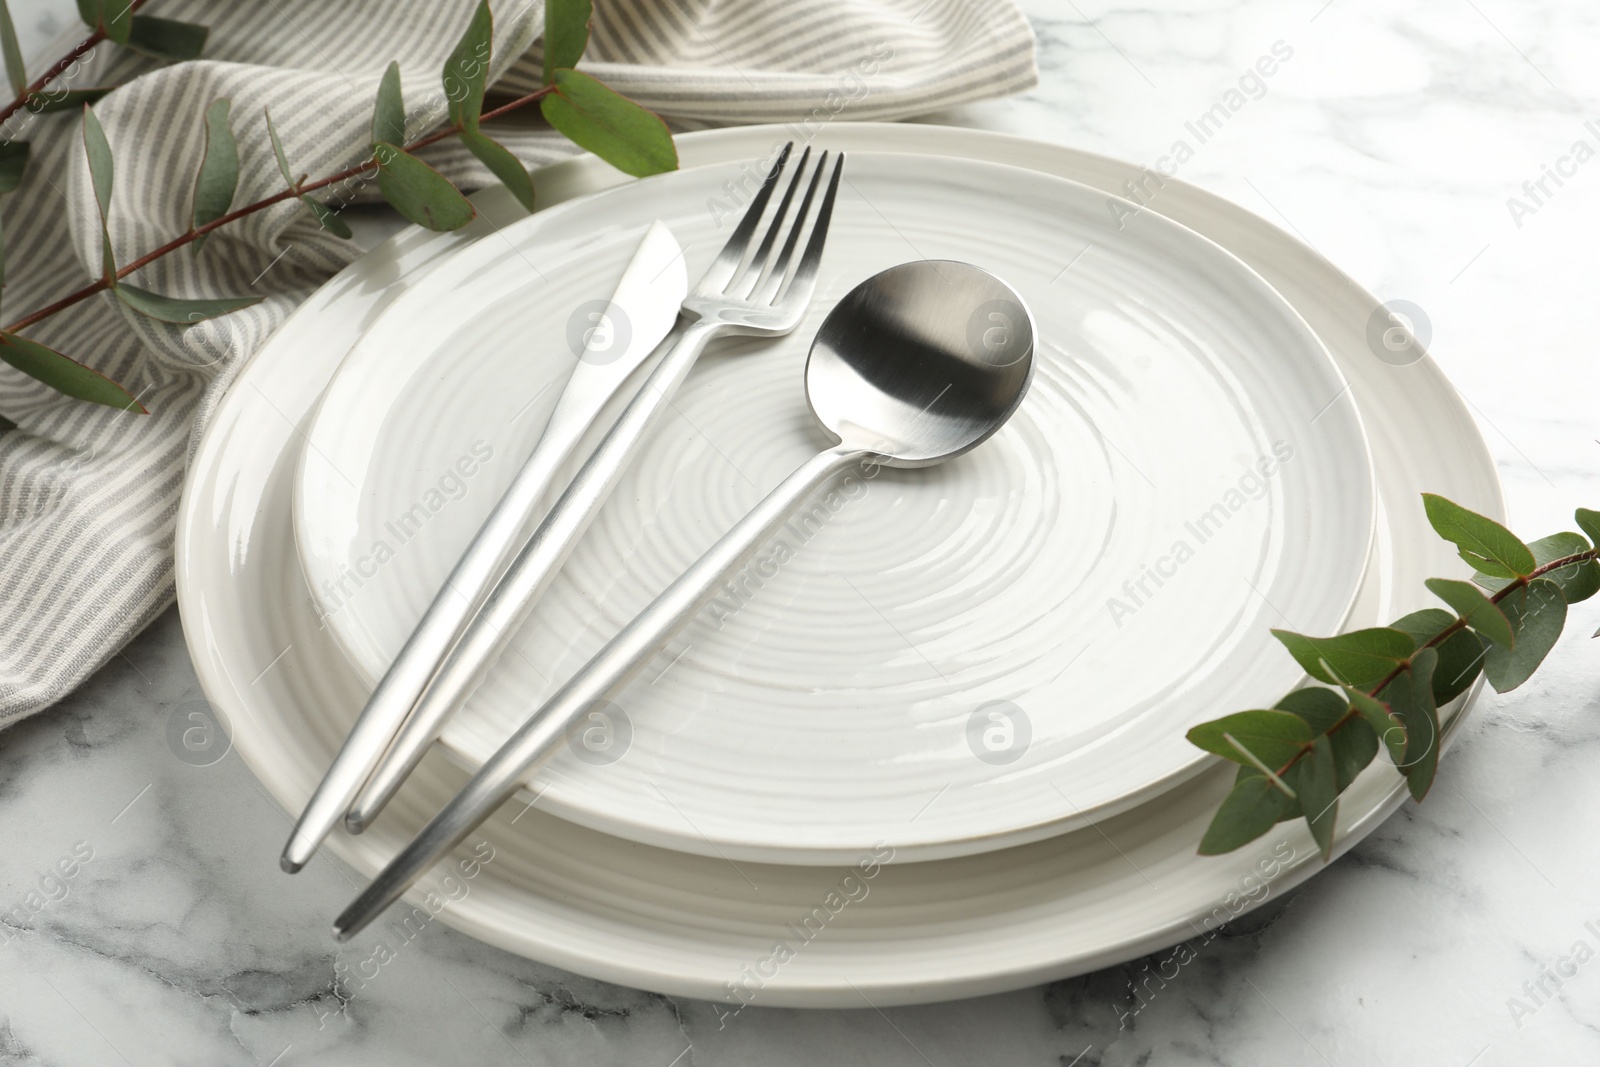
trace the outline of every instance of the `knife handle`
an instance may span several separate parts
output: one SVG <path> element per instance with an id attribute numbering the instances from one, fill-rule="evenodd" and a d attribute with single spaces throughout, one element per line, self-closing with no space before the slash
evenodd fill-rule
<path id="1" fill-rule="evenodd" d="M 441 661 L 437 654 L 427 662 L 436 665 L 405 721 L 349 807 L 344 820 L 351 831 L 360 832 L 373 821 L 437 739 L 448 719 L 470 696 L 543 593 L 631 463 L 646 436 L 667 407 L 708 341 L 725 327 L 698 319 L 685 327 L 564 492 L 513 559 L 497 584 L 467 621 Z"/>

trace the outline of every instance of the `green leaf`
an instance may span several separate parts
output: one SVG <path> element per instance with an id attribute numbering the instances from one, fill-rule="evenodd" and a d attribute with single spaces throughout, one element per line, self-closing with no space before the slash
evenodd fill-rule
<path id="1" fill-rule="evenodd" d="M 196 180 L 193 198 L 192 226 L 198 228 L 227 214 L 235 194 L 239 173 L 239 165 L 236 141 L 229 120 L 230 100 L 220 99 L 210 105 L 205 114 L 206 142 L 203 158 Z M 203 234 L 193 242 L 193 253 L 197 255 L 207 236 Z"/>
<path id="2" fill-rule="evenodd" d="M 102 86 L 82 89 L 46 89 L 30 94 L 24 106 L 26 111 L 32 114 L 47 114 L 76 108 L 82 105 L 96 102 L 112 91 L 115 86 Z"/>
<path id="3" fill-rule="evenodd" d="M 1405 725 L 1391 710 L 1387 704 L 1359 690 L 1347 688 L 1346 692 L 1352 706 L 1359 712 L 1374 734 L 1375 738 L 1381 740 L 1393 763 L 1398 767 L 1404 765 L 1407 743 Z"/>
<path id="4" fill-rule="evenodd" d="M 487 166 L 529 212 L 534 210 L 534 187 L 529 172 L 510 151 L 480 132 L 464 131 L 459 138 L 472 154 Z"/>
<path id="5" fill-rule="evenodd" d="M 1530 677 L 1556 642 L 1564 625 L 1566 614 L 1566 602 L 1558 587 L 1548 579 L 1539 578 L 1505 596 L 1500 605 L 1510 621 L 1516 636 L 1515 648 L 1507 649 L 1497 645 L 1489 648 L 1485 658 L 1484 669 L 1486 676 L 1497 692 L 1507 692 L 1519 686 Z"/>
<path id="6" fill-rule="evenodd" d="M 1404 761 L 1398 766 L 1406 776 L 1409 790 L 1415 799 L 1422 800 L 1431 785 L 1437 768 L 1441 733 L 1436 704 L 1433 698 L 1433 675 L 1438 663 L 1438 652 L 1432 648 L 1420 651 L 1413 657 L 1409 668 L 1385 687 L 1377 697 L 1387 702 L 1392 713 L 1404 724 L 1407 740 Z"/>
<path id="7" fill-rule="evenodd" d="M 268 110 L 264 109 L 269 136 L 281 174 L 291 190 L 324 229 L 343 239 L 351 239 L 353 235 L 347 224 L 332 209 L 300 191 L 300 181 L 294 178 L 283 145 L 272 121 Z"/>
<path id="8" fill-rule="evenodd" d="M 1441 496 L 1425 493 L 1423 497 L 1427 517 L 1438 534 L 1458 547 L 1461 557 L 1479 571 L 1493 577 L 1510 578 L 1529 575 L 1536 565 L 1531 550 L 1504 527 L 1489 518 L 1464 508 Z"/>
<path id="9" fill-rule="evenodd" d="M 19 335 L 0 332 L 0 358 L 18 370 L 71 397 L 123 410 L 131 410 L 147 415 L 146 409 L 117 382 L 40 343 Z"/>
<path id="10" fill-rule="evenodd" d="M 1288 694 L 1275 705 L 1275 709 L 1289 712 L 1296 715 L 1305 721 L 1315 736 L 1326 733 L 1348 710 L 1348 703 L 1332 690 L 1316 687 L 1297 689 Z"/>
<path id="11" fill-rule="evenodd" d="M 467 130 L 478 129 L 487 75 L 492 55 L 492 18 L 487 0 L 480 0 L 463 35 L 447 60 L 443 72 L 443 83 L 450 121 Z"/>
<path id="12" fill-rule="evenodd" d="M 406 118 L 401 85 L 401 76 L 399 64 L 396 60 L 387 67 L 381 79 L 375 103 L 371 131 L 372 143 L 388 143 L 402 145 L 406 142 Z"/>
<path id="13" fill-rule="evenodd" d="M 544 60 L 544 84 L 552 84 L 559 69 L 575 67 L 586 49 L 592 16 L 592 0 L 547 0 L 543 38 Z"/>
<path id="14" fill-rule="evenodd" d="M 13 141 L 0 141 L 0 193 L 8 193 L 15 190 L 20 185 L 29 157 L 29 146 L 27 142 Z"/>
<path id="15" fill-rule="evenodd" d="M 1559 587 L 1568 605 L 1588 599 L 1600 591 L 1600 563 L 1590 560 L 1567 564 L 1542 576 Z M 1530 543 L 1537 565 L 1541 567 L 1559 560 L 1591 550 L 1590 546 L 1581 535 L 1570 532 L 1560 532 Z"/>
<path id="16" fill-rule="evenodd" d="M 1331 856 L 1338 803 L 1337 771 L 1331 739 L 1325 736 L 1317 738 L 1309 755 L 1287 770 L 1287 778 L 1297 793 L 1304 818 L 1325 860 Z"/>
<path id="17" fill-rule="evenodd" d="M 1200 855 L 1218 855 L 1234 850 L 1266 833 L 1278 822 L 1284 807 L 1293 802 L 1273 786 L 1267 778 L 1258 774 L 1239 781 L 1220 806 L 1203 836 L 1199 849 Z"/>
<path id="18" fill-rule="evenodd" d="M 1491 641 L 1509 647 L 1515 642 L 1509 622 L 1503 612 L 1477 587 L 1470 582 L 1450 579 L 1432 578 L 1423 583 L 1429 590 L 1452 607 L 1467 624 Z"/>
<path id="19" fill-rule="evenodd" d="M 293 176 L 289 162 L 280 137 L 271 118 L 269 109 L 264 108 L 265 121 L 280 173 L 291 190 L 298 193 L 300 182 Z"/>
<path id="20" fill-rule="evenodd" d="M 1320 681 L 1350 686 L 1365 686 L 1377 683 L 1413 652 L 1415 644 L 1404 631 L 1386 628 L 1367 628 L 1328 638 L 1313 638 L 1283 630 L 1271 631 L 1310 675 Z"/>
<path id="21" fill-rule="evenodd" d="M 0 0 L 0 51 L 3 55 L 7 75 L 14 96 L 20 97 L 25 93 L 27 82 L 26 69 L 8 4 L 4 0 Z"/>
<path id="22" fill-rule="evenodd" d="M 102 225 L 102 277 L 113 287 L 117 282 L 114 255 L 109 237 L 108 224 L 114 177 L 114 167 L 111 149 L 100 124 L 89 106 L 85 105 L 83 111 L 83 140 Z"/>
<path id="23" fill-rule="evenodd" d="M 128 44 L 132 21 L 131 0 L 78 0 L 79 14 L 91 28 L 104 31 L 108 38 L 118 44 Z"/>
<path id="24" fill-rule="evenodd" d="M 1600 512 L 1584 508 L 1578 508 L 1575 512 L 1575 520 L 1579 527 L 1594 545 L 1600 546 Z"/>
<path id="25" fill-rule="evenodd" d="M 208 37 L 208 28 L 203 25 L 144 15 L 133 15 L 126 44 L 134 50 L 155 58 L 173 61 L 186 61 L 200 58 Z"/>
<path id="26" fill-rule="evenodd" d="M 473 206 L 448 180 L 427 164 L 392 144 L 379 143 L 374 148 L 374 156 L 379 166 L 378 187 L 387 201 L 409 220 L 432 230 L 446 231 L 458 229 L 471 221 L 475 214 Z"/>
<path id="27" fill-rule="evenodd" d="M 352 231 L 335 210 L 307 195 L 302 195 L 298 198 L 318 222 L 321 228 L 340 238 L 348 240 L 354 236 Z"/>
<path id="28" fill-rule="evenodd" d="M 1255 710 L 1236 713 L 1194 726 L 1186 735 L 1189 741 L 1204 750 L 1238 763 L 1252 764 L 1251 756 L 1267 767 L 1275 770 L 1295 757 L 1315 736 L 1303 718 L 1291 713 L 1273 710 Z M 1249 756 L 1240 750 L 1240 746 L 1249 751 Z"/>
<path id="29" fill-rule="evenodd" d="M 1329 735 L 1332 745 L 1335 769 L 1336 790 L 1341 793 L 1375 757 L 1379 746 L 1379 739 L 1369 724 L 1361 717 L 1347 722 Z"/>
<path id="30" fill-rule="evenodd" d="M 1237 769 L 1235 784 L 1239 784 L 1249 778 L 1258 778 L 1269 783 L 1277 794 L 1282 798 L 1283 804 L 1277 819 L 1280 822 L 1301 817 L 1301 811 L 1298 799 L 1290 796 L 1275 784 L 1260 770 L 1252 765 L 1240 765 Z"/>
<path id="31" fill-rule="evenodd" d="M 1442 707 L 1470 687 L 1481 671 L 1487 643 L 1470 631 L 1457 631 L 1436 648 L 1440 657 L 1433 676 L 1435 704 Z M 1455 616 L 1440 609 L 1424 609 L 1397 620 L 1392 626 L 1408 633 L 1420 647 L 1430 641 L 1455 621 Z"/>
<path id="32" fill-rule="evenodd" d="M 170 297 L 123 283 L 116 287 L 116 295 L 124 304 L 140 314 L 165 322 L 186 325 L 225 315 L 260 302 L 262 297 L 241 297 L 186 299 Z"/>
<path id="33" fill-rule="evenodd" d="M 556 70 L 554 78 L 555 91 L 541 99 L 541 111 L 547 122 L 570 140 L 628 174 L 639 177 L 675 170 L 679 163 L 670 131 L 658 116 L 621 95 L 590 76 L 572 69 Z"/>

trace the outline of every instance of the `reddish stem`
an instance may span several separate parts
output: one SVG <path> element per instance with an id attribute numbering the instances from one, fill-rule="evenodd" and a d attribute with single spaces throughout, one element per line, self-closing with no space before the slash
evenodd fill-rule
<path id="1" fill-rule="evenodd" d="M 42 75 L 26 87 L 21 95 L 0 109 L 0 125 L 25 106 L 28 100 L 73 65 L 72 64 L 92 50 L 97 44 L 106 39 L 104 30 L 96 30 L 55 63 Z M 130 13 L 138 10 L 147 0 L 134 0 L 129 6 Z"/>
<path id="2" fill-rule="evenodd" d="M 117 278 L 123 278 L 162 257 L 225 225 L 289 199 L 351 179 L 376 168 L 375 158 L 369 157 L 360 163 L 327 177 L 311 182 L 306 182 L 230 212 L 209 223 L 194 228 L 121 267 L 116 273 Z M 0 329 L 3 333 L 15 333 L 50 317 L 108 288 L 109 284 L 103 277 L 78 290 Z M 533 92 L 482 114 L 479 121 L 496 118 L 540 99 L 552 91 L 554 86 L 545 86 Z M 455 122 L 404 146 L 406 151 L 414 151 L 462 132 L 462 125 Z"/>

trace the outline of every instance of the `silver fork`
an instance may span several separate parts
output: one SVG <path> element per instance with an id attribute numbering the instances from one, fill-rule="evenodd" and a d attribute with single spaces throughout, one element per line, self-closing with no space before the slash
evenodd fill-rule
<path id="1" fill-rule="evenodd" d="M 843 166 L 842 154 L 835 161 L 804 250 L 796 262 L 794 256 L 828 164 L 829 152 L 822 152 L 788 228 L 789 211 L 806 174 L 810 150 L 804 151 L 757 248 L 747 253 L 791 152 L 787 144 L 724 248 L 682 305 L 681 334 L 519 553 L 421 693 L 411 713 L 346 815 L 347 827 L 358 833 L 372 822 L 422 758 L 451 715 L 474 691 L 508 639 L 515 633 L 619 479 L 709 341 L 724 335 L 783 335 L 795 329 L 810 301 Z"/>

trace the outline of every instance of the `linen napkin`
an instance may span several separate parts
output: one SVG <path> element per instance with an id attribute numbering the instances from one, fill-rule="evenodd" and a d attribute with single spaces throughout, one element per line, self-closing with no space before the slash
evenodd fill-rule
<path id="1" fill-rule="evenodd" d="M 73 689 L 173 601 L 174 529 L 186 463 L 210 413 L 244 361 L 303 300 L 359 252 L 321 229 L 292 199 L 213 233 L 198 256 L 186 247 L 140 270 L 130 281 L 173 296 L 263 295 L 263 302 L 224 318 L 180 328 L 136 316 L 103 293 L 25 332 L 122 382 L 151 413 L 142 417 L 67 399 L 0 364 L 0 414 L 18 427 L 0 434 L 0 726 L 45 708 Z M 284 188 L 261 115 L 269 107 L 296 174 L 326 175 L 365 159 L 372 103 L 381 73 L 392 59 L 400 63 L 415 136 L 444 118 L 438 71 L 467 24 L 474 0 L 157 0 L 147 13 L 209 26 L 204 60 L 167 66 L 104 43 L 80 64 L 65 87 L 120 86 L 94 106 L 116 158 L 109 235 L 121 264 L 188 230 L 194 177 L 204 148 L 204 110 L 218 98 L 230 98 L 241 167 L 235 205 L 249 204 Z M 684 130 L 721 124 L 891 119 L 1029 88 L 1035 81 L 1032 30 L 1008 0 L 597 0 L 590 46 L 580 66 Z M 14 117 L 3 132 L 33 146 L 23 186 L 0 201 L 5 245 L 4 323 L 45 305 L 97 277 L 101 253 L 99 222 L 76 113 Z M 542 0 L 495 2 L 491 93 L 523 94 L 540 84 Z M 531 168 L 577 151 L 545 128 L 506 132 L 494 131 Z M 466 189 L 491 183 L 491 176 L 459 147 L 445 141 L 423 156 Z M 60 41 L 51 61 L 87 34 L 79 28 Z"/>

